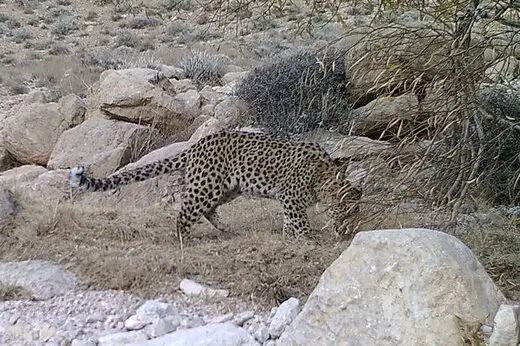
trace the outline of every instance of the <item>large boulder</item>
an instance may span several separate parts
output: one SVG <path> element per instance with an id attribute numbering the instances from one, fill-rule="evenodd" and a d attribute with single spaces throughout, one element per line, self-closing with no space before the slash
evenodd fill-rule
<path id="1" fill-rule="evenodd" d="M 174 87 L 164 75 L 156 70 L 144 68 L 134 68 L 121 70 L 109 70 L 101 73 L 99 83 L 99 92 L 97 96 L 98 106 L 102 113 L 110 118 L 141 124 L 154 124 L 161 128 L 165 127 L 174 132 L 184 128 L 191 123 L 198 114 L 198 110 L 200 106 L 200 97 L 196 91 L 192 90 L 176 96 Z"/>
<path id="2" fill-rule="evenodd" d="M 140 150 L 150 137 L 150 129 L 144 126 L 96 117 L 92 117 L 80 125 L 64 132 L 57 142 L 49 160 L 48 167 L 52 169 L 63 168 L 79 165 L 87 166 L 91 174 L 98 176 L 105 176 L 111 174 L 117 169 L 133 160 Z"/>
<path id="3" fill-rule="evenodd" d="M 381 97 L 376 99 L 365 106 L 355 109 L 351 112 L 352 126 L 350 132 L 355 135 L 362 136 L 379 137 L 383 134 L 390 135 L 405 135 L 407 130 L 414 131 L 414 122 L 420 120 L 419 106 L 417 98 L 412 92 L 395 97 Z"/>
<path id="4" fill-rule="evenodd" d="M 64 170 L 49 171 L 43 167 L 34 165 L 26 165 L 2 172 L 0 176 L 0 185 L 10 190 L 15 198 L 16 212 L 14 220 L 17 226 L 17 237 L 21 238 L 24 236 L 32 237 L 38 230 L 41 225 L 52 223 L 56 212 L 56 206 L 63 201 L 68 187 L 67 176 L 67 172 Z"/>
<path id="5" fill-rule="evenodd" d="M 278 341 L 277 345 L 324 345 L 328 344 L 345 345 L 464 345 L 461 323 L 470 325 L 492 319 L 501 304 L 506 300 L 470 250 L 455 237 L 441 232 L 423 229 L 402 229 L 398 230 L 384 230 L 358 233 L 347 250 L 325 271 L 301 312 Z"/>
<path id="6" fill-rule="evenodd" d="M 25 164 L 33 164 L 46 165 L 53 149 L 61 134 L 68 129 L 76 125 L 82 121 L 81 116 L 77 113 L 61 113 L 62 105 L 57 103 L 33 103 L 24 105 L 19 109 L 18 114 L 5 120 L 3 131 L 3 145 L 10 155 L 19 162 Z"/>

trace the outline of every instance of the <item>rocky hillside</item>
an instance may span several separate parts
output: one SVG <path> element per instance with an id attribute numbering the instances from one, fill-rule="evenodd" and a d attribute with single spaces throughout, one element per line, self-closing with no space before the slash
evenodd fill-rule
<path id="1" fill-rule="evenodd" d="M 219 3 L 184 0 L 124 1 L 0 1 L 0 301 L 0 344 L 43 345 L 303 345 L 307 344 L 472 345 L 519 345 L 520 260 L 518 123 L 520 100 L 517 37 L 511 34 L 517 8 L 484 2 L 446 3 L 444 7 L 406 2 L 385 4 L 340 2 L 338 8 L 322 2 Z M 217 231 L 206 219 L 194 226 L 184 246 L 183 263 L 175 228 L 183 182 L 181 174 L 166 175 L 105 192 L 85 193 L 71 189 L 67 180 L 69 166 L 84 165 L 91 176 L 102 177 L 179 154 L 207 135 L 225 129 L 263 132 L 289 140 L 318 142 L 333 158 L 343 163 L 350 182 L 363 189 L 358 217 L 350 221 L 349 234 L 338 234 L 329 228 L 326 204 L 319 203 L 308 212 L 315 236 L 297 239 L 281 234 L 282 213 L 278 201 L 243 196 L 217 209 L 226 231 Z"/>

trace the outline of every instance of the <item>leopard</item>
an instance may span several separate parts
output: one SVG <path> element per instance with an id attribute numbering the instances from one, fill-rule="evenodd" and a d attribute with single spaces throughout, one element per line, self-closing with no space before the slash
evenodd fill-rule
<path id="1" fill-rule="evenodd" d="M 215 228 L 222 230 L 224 226 L 220 221 L 216 212 L 217 207 L 232 200 L 240 195 L 247 195 L 278 200 L 283 208 L 283 234 L 299 237 L 312 232 L 306 210 L 319 201 L 325 205 L 331 216 L 332 226 L 338 233 L 349 227 L 349 220 L 360 211 L 358 203 L 362 195 L 362 188 L 349 182 L 345 173 L 344 164 L 332 159 L 329 155 L 319 144 L 311 142 L 298 142 L 279 139 L 263 133 L 224 130 L 209 135 L 199 140 L 188 149 L 176 155 L 104 178 L 87 177 L 84 166 L 76 166 L 69 169 L 69 182 L 72 188 L 96 191 L 104 191 L 118 188 L 119 186 L 142 181 L 161 175 L 177 171 L 183 174 L 184 187 L 181 196 L 181 207 L 176 222 L 178 234 L 186 236 L 190 228 L 204 216 Z"/>

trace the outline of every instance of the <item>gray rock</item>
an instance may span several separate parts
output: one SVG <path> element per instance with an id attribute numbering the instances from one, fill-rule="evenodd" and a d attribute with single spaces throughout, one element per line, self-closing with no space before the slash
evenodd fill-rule
<path id="1" fill-rule="evenodd" d="M 269 333 L 272 338 L 278 338 L 289 324 L 291 324 L 298 314 L 300 312 L 299 299 L 292 297 L 282 303 L 277 309 L 273 317 L 269 326 Z"/>
<path id="2" fill-rule="evenodd" d="M 248 332 L 243 329 L 238 327 L 231 323 L 225 323 L 223 324 L 211 324 L 195 328 L 181 330 L 151 340 L 133 343 L 132 346 L 185 346 L 189 345 L 204 346 L 260 346 Z"/>
<path id="3" fill-rule="evenodd" d="M 229 295 L 229 291 L 220 289 L 214 289 L 200 284 L 194 281 L 187 279 L 183 279 L 180 283 L 180 288 L 183 293 L 190 296 L 203 296 L 211 298 L 216 297 L 226 297 Z"/>
<path id="4" fill-rule="evenodd" d="M 35 299 L 40 300 L 44 300 L 70 292 L 77 289 L 77 280 L 74 274 L 64 270 L 58 265 L 49 262 L 37 260 L 27 260 L 29 261 L 0 263 L 0 283 L 8 285 L 19 286 L 30 292 Z"/>
<path id="5" fill-rule="evenodd" d="M 208 317 L 205 321 L 207 324 L 218 323 L 222 323 L 227 322 L 232 320 L 234 316 L 234 313 L 231 312 L 226 314 L 212 317 Z"/>
<path id="6" fill-rule="evenodd" d="M 255 323 L 251 325 L 249 329 L 248 329 L 251 335 L 259 342 L 263 344 L 264 343 L 269 339 L 270 335 L 268 327 L 266 326 L 262 323 Z"/>
<path id="7" fill-rule="evenodd" d="M 144 332 L 140 331 L 131 331 L 127 332 L 123 332 L 105 335 L 98 338 L 98 346 L 122 346 L 134 343 L 143 341 L 148 340 L 147 336 Z"/>
<path id="8" fill-rule="evenodd" d="M 71 127 L 74 122 L 70 115 L 59 112 L 57 103 L 34 103 L 20 107 L 17 115 L 12 117 L 7 118 L 4 122 L 3 137 L 3 145 L 10 155 L 18 161 L 25 164 L 31 164 L 46 165 L 58 139 L 62 133 Z"/>
<path id="9" fill-rule="evenodd" d="M 199 93 L 195 90 L 188 90 L 188 91 L 175 95 L 174 100 L 178 101 L 182 106 L 182 114 L 192 116 L 193 118 L 197 117 L 200 113 L 201 97 Z"/>
<path id="10" fill-rule="evenodd" d="M 361 232 L 356 235 L 351 244 L 333 264 L 325 271 L 301 312 L 276 343 L 280 345 L 310 345 L 327 344 L 356 345 L 461 345 L 462 335 L 454 316 L 469 323 L 476 321 L 485 322 L 489 316 L 493 316 L 505 299 L 471 251 L 455 237 L 441 232 L 423 229 L 400 229 L 379 231 Z"/>
<path id="11" fill-rule="evenodd" d="M 221 121 L 228 126 L 235 126 L 235 124 L 240 124 L 248 112 L 248 108 L 246 104 L 240 99 L 236 96 L 228 96 L 215 106 L 214 117 Z"/>
<path id="12" fill-rule="evenodd" d="M 175 132 L 183 129 L 193 121 L 194 117 L 190 107 L 186 108 L 185 100 L 175 97 L 175 88 L 162 73 L 152 69 L 140 68 L 118 70 L 109 70 L 102 73 L 99 79 L 99 91 L 96 95 L 97 99 L 92 101 L 102 113 L 110 118 L 141 124 L 156 124 L 162 127 L 165 126 Z"/>
<path id="13" fill-rule="evenodd" d="M 16 213 L 16 208 L 13 195 L 11 191 L 7 189 L 0 186 L 0 231 L 10 223 L 13 219 Z"/>
<path id="14" fill-rule="evenodd" d="M 181 79 L 179 80 L 170 80 L 173 86 L 175 91 L 177 94 L 186 92 L 189 90 L 197 90 L 197 86 L 195 85 L 191 79 Z"/>
<path id="15" fill-rule="evenodd" d="M 147 331 L 151 338 L 156 338 L 172 332 L 176 330 L 181 324 L 181 319 L 177 317 L 171 316 L 161 318 L 154 321 Z"/>
<path id="16" fill-rule="evenodd" d="M 71 346 L 96 346 L 96 342 L 95 342 L 91 340 L 77 339 L 73 339 L 71 343 Z"/>
<path id="17" fill-rule="evenodd" d="M 164 74 L 166 78 L 170 79 L 174 78 L 180 80 L 185 78 L 185 71 L 181 68 L 176 67 L 167 65 L 159 65 L 159 71 L 160 71 Z"/>
<path id="18" fill-rule="evenodd" d="M 85 116 L 87 108 L 85 101 L 78 96 L 74 94 L 70 94 L 60 98 L 58 102 L 58 109 L 61 114 L 67 114 L 70 118 L 70 127 L 76 126 L 80 124 L 85 120 Z"/>
<path id="19" fill-rule="evenodd" d="M 148 300 L 141 305 L 136 311 L 136 315 L 143 316 L 154 317 L 159 317 L 159 318 L 174 314 L 175 310 L 171 304 L 157 300 Z"/>
<path id="20" fill-rule="evenodd" d="M 254 313 L 251 311 L 245 311 L 235 315 L 235 316 L 233 319 L 233 323 L 237 325 L 237 326 L 241 326 L 246 322 L 253 318 L 254 317 Z"/>
<path id="21" fill-rule="evenodd" d="M 185 319 L 183 319 L 180 325 L 181 328 L 186 329 L 200 327 L 205 325 L 206 324 L 203 318 L 201 317 L 196 316 L 192 316 Z"/>
<path id="22" fill-rule="evenodd" d="M 490 346 L 501 346 L 518 345 L 520 342 L 520 305 L 510 305 L 502 304 L 500 307 L 494 318 L 494 330 L 490 338 L 489 343 Z"/>
<path id="23" fill-rule="evenodd" d="M 149 139 L 150 131 L 149 127 L 112 120 L 109 120 L 99 117 L 92 117 L 87 120 L 78 126 L 64 132 L 55 145 L 49 160 L 48 167 L 53 169 L 69 167 L 75 166 L 79 164 L 89 167 L 89 173 L 95 176 L 106 176 L 114 172 L 114 170 L 126 164 L 130 161 L 132 148 L 141 146 Z"/>
<path id="24" fill-rule="evenodd" d="M 191 142 L 195 142 L 209 135 L 220 131 L 224 129 L 224 124 L 220 121 L 214 117 L 210 117 L 210 118 L 203 122 L 195 131 L 192 135 L 189 140 Z"/>
<path id="25" fill-rule="evenodd" d="M 223 75 L 222 80 L 223 83 L 226 84 L 234 82 L 239 82 L 246 77 L 249 73 L 249 71 L 243 71 L 241 72 L 229 72 Z"/>

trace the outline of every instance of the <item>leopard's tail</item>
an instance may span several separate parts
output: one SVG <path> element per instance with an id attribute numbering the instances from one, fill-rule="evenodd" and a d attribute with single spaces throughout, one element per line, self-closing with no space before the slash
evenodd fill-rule
<path id="1" fill-rule="evenodd" d="M 86 176 L 84 167 L 78 166 L 69 169 L 69 183 L 74 188 L 83 188 L 83 189 L 96 191 L 100 190 L 104 191 L 116 188 L 119 186 L 129 184 L 133 182 L 146 180 L 164 174 L 173 172 L 184 168 L 186 164 L 189 149 L 176 156 L 158 161 L 127 171 L 116 174 L 106 178 L 99 179 Z"/>

